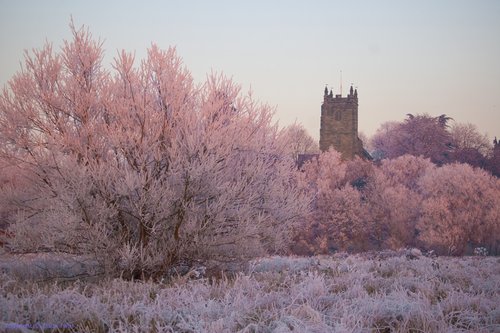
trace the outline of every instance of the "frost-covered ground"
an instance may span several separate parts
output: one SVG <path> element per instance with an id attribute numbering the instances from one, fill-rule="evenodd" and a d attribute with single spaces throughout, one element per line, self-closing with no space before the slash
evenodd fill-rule
<path id="1" fill-rule="evenodd" d="M 251 264 L 248 272 L 210 282 L 206 279 L 190 280 L 181 277 L 167 283 L 131 282 L 120 280 L 110 280 L 93 283 L 74 282 L 34 284 L 17 280 L 5 274 L 0 279 L 0 330 L 39 327 L 67 332 L 310 332 L 500 332 L 500 257 L 429 258 L 423 257 L 410 261 L 405 255 L 367 255 L 304 258 L 294 257 L 276 257 L 261 259 Z"/>

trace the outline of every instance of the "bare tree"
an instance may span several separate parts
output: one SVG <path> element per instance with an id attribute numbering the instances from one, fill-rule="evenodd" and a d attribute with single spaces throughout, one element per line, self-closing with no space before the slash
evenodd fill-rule
<path id="1" fill-rule="evenodd" d="M 453 142 L 453 148 L 452 159 L 457 162 L 463 163 L 467 163 L 473 166 L 484 168 L 487 164 L 487 160 L 492 154 L 493 147 L 486 134 L 480 134 L 476 126 L 472 124 L 454 123 L 450 130 Z"/>
<path id="2" fill-rule="evenodd" d="M 285 154 L 289 155 L 296 160 L 299 154 L 315 154 L 319 153 L 319 145 L 317 141 L 312 138 L 304 127 L 301 124 L 295 123 L 280 131 L 279 141 L 281 144 Z"/>

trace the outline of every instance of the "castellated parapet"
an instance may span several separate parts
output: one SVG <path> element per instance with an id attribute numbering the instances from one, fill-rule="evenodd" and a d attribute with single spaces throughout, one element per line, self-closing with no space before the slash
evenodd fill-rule
<path id="1" fill-rule="evenodd" d="M 325 87 L 324 100 L 321 109 L 320 144 L 321 151 L 326 151 L 331 147 L 340 152 L 343 159 L 352 159 L 356 155 L 364 157 L 365 153 L 361 141 L 358 137 L 358 95 L 356 90 L 351 86 L 349 94 L 345 97 L 338 95 L 333 96 L 332 89 L 329 93 Z"/>

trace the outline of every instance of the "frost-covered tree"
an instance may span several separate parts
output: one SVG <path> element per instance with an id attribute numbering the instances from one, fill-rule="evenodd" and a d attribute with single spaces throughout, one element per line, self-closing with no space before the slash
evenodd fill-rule
<path id="1" fill-rule="evenodd" d="M 358 250 L 365 247 L 367 231 L 364 215 L 365 211 L 361 203 L 361 193 L 348 182 L 347 173 L 347 164 L 341 158 L 341 154 L 332 149 L 319 155 L 319 157 L 306 163 L 303 169 L 301 184 L 305 189 L 312 192 L 314 198 L 313 203 L 313 211 L 309 218 L 306 228 L 299 233 L 298 242 L 306 244 L 311 252 L 327 253 L 333 249 L 348 250 Z"/>
<path id="2" fill-rule="evenodd" d="M 488 138 L 485 134 L 481 134 L 475 125 L 468 123 L 464 124 L 460 123 L 454 123 L 450 129 L 453 145 L 453 151 L 451 155 L 451 159 L 456 162 L 463 163 L 467 163 L 473 166 L 478 167 L 485 168 L 487 164 L 487 160 L 492 154 L 492 150 L 493 148 Z"/>
<path id="3" fill-rule="evenodd" d="M 319 153 L 319 146 L 317 141 L 312 138 L 304 127 L 301 124 L 295 123 L 280 130 L 279 141 L 282 146 L 284 153 L 292 157 L 296 160 L 299 154 L 312 154 Z"/>
<path id="4" fill-rule="evenodd" d="M 480 169 L 475 169 L 466 164 L 451 164 L 438 168 L 430 169 L 419 181 L 420 191 L 423 197 L 422 211 L 417 223 L 420 238 L 427 246 L 437 248 L 452 254 L 462 255 L 468 245 L 489 247 L 490 252 L 497 252 L 500 238 L 500 180 Z"/>
<path id="5" fill-rule="evenodd" d="M 408 155 L 404 155 L 391 160 L 383 160 L 379 168 L 375 168 L 375 174 L 372 180 L 368 183 L 366 199 L 369 210 L 369 217 L 373 232 L 371 237 L 375 243 L 382 247 L 396 249 L 409 246 L 416 246 L 416 238 L 417 234 L 416 223 L 420 213 L 422 199 L 417 186 L 420 178 L 435 167 L 428 159 Z"/>
<path id="6" fill-rule="evenodd" d="M 284 251 L 288 245 L 293 227 L 307 211 L 309 202 L 304 192 L 297 188 L 295 166 L 292 159 L 282 154 L 277 127 L 272 121 L 273 110 L 240 93 L 239 87 L 221 75 L 211 74 L 203 85 L 197 86 L 173 48 L 163 51 L 153 44 L 146 58 L 137 64 L 132 54 L 122 51 L 116 56 L 111 71 L 102 65 L 103 51 L 102 42 L 94 40 L 86 28 L 77 29 L 71 24 L 73 39 L 65 42 L 61 52 L 54 52 L 50 45 L 26 54 L 25 66 L 11 80 L 0 96 L 0 155 L 3 163 L 22 171 L 25 185 L 4 201 L 16 206 L 16 214 L 9 213 L 10 230 L 17 236 L 9 244 L 13 251 L 62 251 L 79 254 L 93 254 L 112 270 L 120 269 L 131 276 L 155 276 L 179 261 L 210 259 L 224 261 L 240 260 L 262 254 Z"/>
<path id="7" fill-rule="evenodd" d="M 422 156 L 426 158 L 430 158 L 432 162 L 441 165 L 449 161 L 452 144 L 452 139 L 448 130 L 447 122 L 451 119 L 445 115 L 437 117 L 432 117 L 428 115 L 410 115 L 402 122 L 389 123 L 382 126 L 377 132 L 372 139 L 372 146 L 374 151 L 374 155 L 379 158 L 393 158 L 407 154 L 418 156 Z"/>
<path id="8" fill-rule="evenodd" d="M 372 161 L 364 159 L 358 156 L 356 156 L 351 160 L 344 161 L 346 162 L 346 172 L 345 179 L 349 184 L 357 189 L 363 193 L 366 194 L 367 185 L 371 182 L 375 172 L 376 166 Z"/>
<path id="9" fill-rule="evenodd" d="M 493 147 L 488 138 L 487 134 L 481 134 L 478 129 L 476 125 L 469 123 L 454 123 L 450 128 L 450 132 L 452 139 L 454 149 L 472 149 L 477 151 L 484 156 L 489 156 Z"/>

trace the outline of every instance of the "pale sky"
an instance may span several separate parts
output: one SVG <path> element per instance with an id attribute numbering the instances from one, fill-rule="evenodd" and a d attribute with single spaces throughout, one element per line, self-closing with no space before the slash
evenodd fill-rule
<path id="1" fill-rule="evenodd" d="M 313 137 L 319 138 L 320 109 L 325 83 L 333 88 L 335 94 L 339 93 L 340 75 L 342 70 L 344 96 L 351 82 L 359 89 L 359 129 L 370 137 L 383 122 L 404 120 L 406 113 L 446 114 L 459 122 L 469 122 L 478 126 L 481 132 L 500 137 L 500 0 L 352 1 L 235 0 L 229 1 L 209 0 L 205 1 L 183 0 L 176 1 L 72 0 L 0 0 L 0 86 L 4 85 L 20 67 L 24 49 L 40 48 L 46 40 L 58 47 L 70 36 L 68 25 L 72 14 L 76 26 L 87 25 L 95 37 L 103 38 L 106 51 L 105 64 L 109 64 L 118 50 L 136 51 L 136 58 L 143 58 L 152 41 L 164 48 L 174 45 L 197 82 L 201 83 L 211 70 L 223 72 L 247 90 L 251 87 L 257 99 L 277 107 L 276 117 L 282 126 L 296 122 L 303 124 Z"/>

